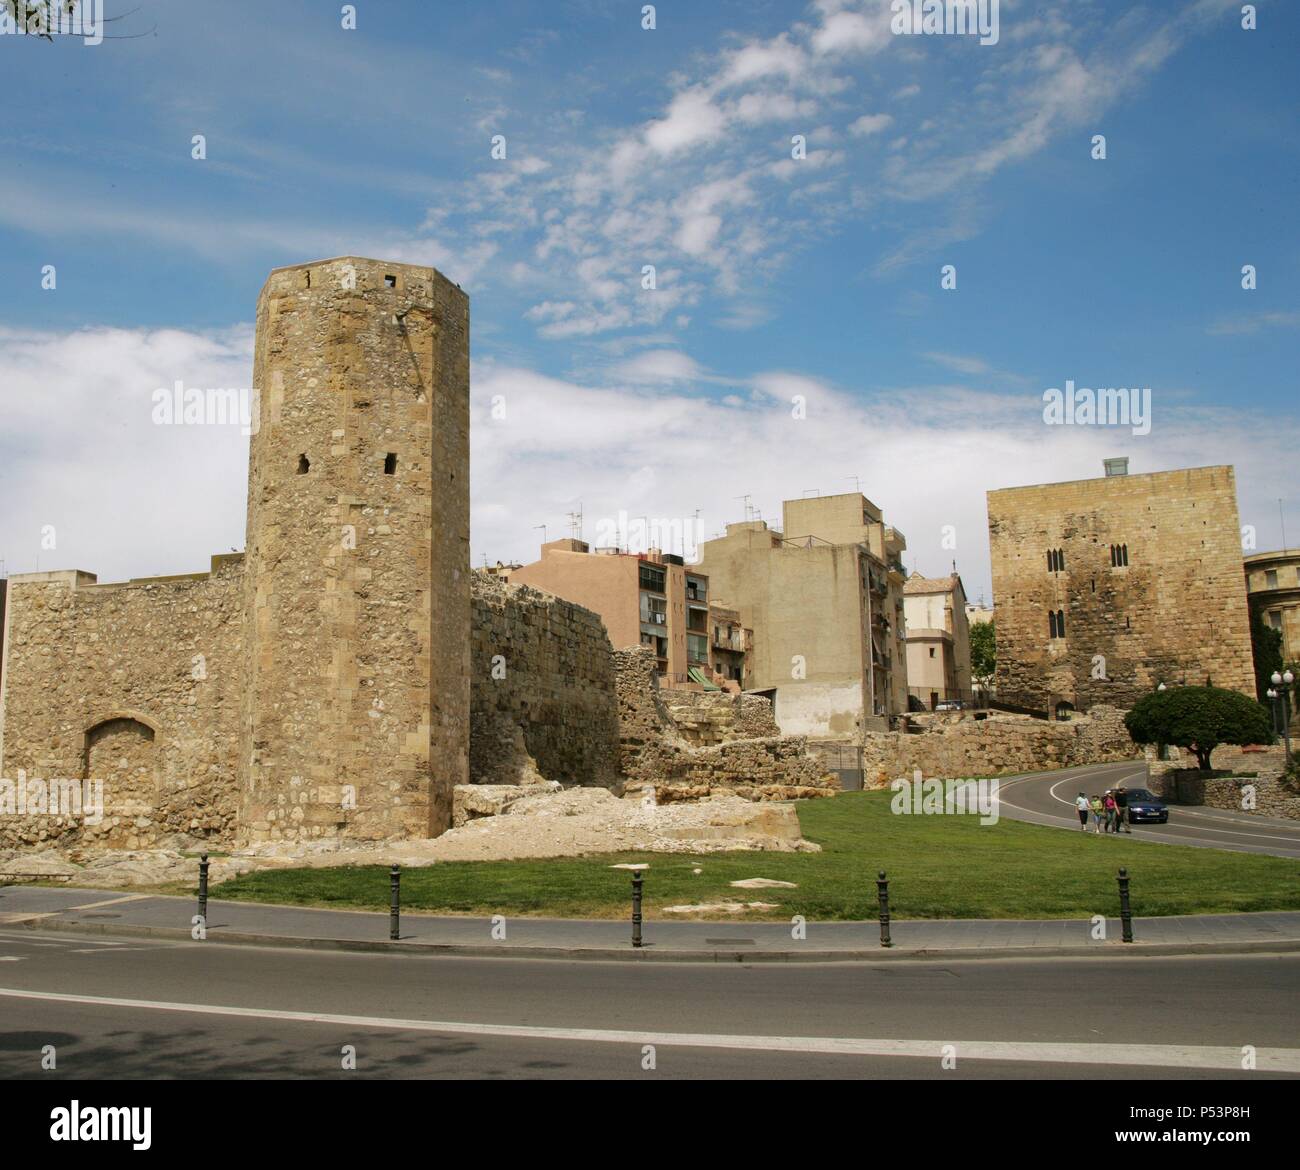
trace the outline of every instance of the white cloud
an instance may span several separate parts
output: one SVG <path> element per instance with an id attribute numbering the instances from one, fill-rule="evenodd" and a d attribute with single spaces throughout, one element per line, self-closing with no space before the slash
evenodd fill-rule
<path id="1" fill-rule="evenodd" d="M 892 124 L 894 119 L 889 114 L 867 114 L 861 116 L 849 125 L 849 133 L 856 137 L 864 137 L 880 132 Z"/>
<path id="2" fill-rule="evenodd" d="M 908 563 L 933 574 L 955 555 L 941 547 L 943 525 L 957 528 L 955 557 L 972 593 L 988 587 L 988 558 L 984 492 L 990 488 L 1095 477 L 1107 455 L 1131 455 L 1133 472 L 1235 462 L 1243 523 L 1256 525 L 1261 546 L 1276 541 L 1277 494 L 1300 438 L 1296 419 L 1192 406 L 1183 394 L 1156 388 L 1152 433 L 1140 439 L 1122 428 L 1045 427 L 1038 389 L 990 394 L 939 383 L 852 394 L 798 370 L 771 371 L 743 381 L 704 371 L 688 354 L 662 348 L 631 357 L 587 385 L 488 360 L 473 365 L 472 544 L 476 561 L 534 558 L 538 523 L 560 532 L 567 512 L 581 501 L 589 524 L 619 514 L 691 518 L 698 507 L 708 535 L 740 517 L 743 492 L 775 523 L 782 499 L 852 490 L 852 475 L 909 541 Z M 0 330 L 0 383 L 6 387 L 6 427 L 0 442 L 0 553 L 11 571 L 73 567 L 99 573 L 102 580 L 204 569 L 211 554 L 244 547 L 247 439 L 233 426 L 159 427 L 152 423 L 152 393 L 179 380 L 196 387 L 244 387 L 251 377 L 251 331 L 246 327 L 222 332 L 91 329 L 64 334 Z M 57 531 L 57 550 L 40 551 L 41 529 L 51 523 Z M 698 385 L 728 384 L 726 395 L 700 395 Z M 506 418 L 492 418 L 492 396 L 504 396 Z M 808 417 L 794 418 L 790 400 L 803 395 Z M 982 359 L 942 356 L 975 372 Z"/>
<path id="3" fill-rule="evenodd" d="M 0 384 L 5 387 L 6 424 L 0 442 L 0 553 L 10 573 L 59 568 L 93 571 L 104 580 L 207 569 L 209 556 L 243 546 L 248 439 L 237 425 L 162 426 L 153 424 L 154 392 L 178 382 L 199 389 L 251 389 L 251 329 L 219 333 L 154 330 L 89 329 L 66 333 L 0 329 Z M 54 527 L 56 549 L 42 550 L 42 529 Z"/>

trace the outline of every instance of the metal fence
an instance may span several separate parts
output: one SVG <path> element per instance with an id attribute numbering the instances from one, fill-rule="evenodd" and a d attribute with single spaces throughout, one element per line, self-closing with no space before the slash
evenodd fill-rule
<path id="1" fill-rule="evenodd" d="M 837 776 L 844 791 L 862 791 L 864 781 L 863 746 L 831 741 L 814 741 L 809 744 L 809 748 L 821 758 L 825 767 Z"/>
<path id="2" fill-rule="evenodd" d="M 942 710 L 980 709 L 988 706 L 990 697 L 989 693 L 983 689 L 962 689 L 908 686 L 909 706 L 912 712 Z"/>

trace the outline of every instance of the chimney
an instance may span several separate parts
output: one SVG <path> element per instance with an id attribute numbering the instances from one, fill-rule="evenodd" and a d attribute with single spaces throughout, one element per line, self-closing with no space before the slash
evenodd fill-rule
<path id="1" fill-rule="evenodd" d="M 1104 461 L 1105 477 L 1127 476 L 1128 472 L 1128 457 L 1106 458 Z"/>

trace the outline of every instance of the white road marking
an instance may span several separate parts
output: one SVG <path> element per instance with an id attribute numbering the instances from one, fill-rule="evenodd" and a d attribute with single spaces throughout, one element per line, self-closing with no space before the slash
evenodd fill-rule
<path id="1" fill-rule="evenodd" d="M 955 1046 L 958 1059 L 1045 1063 L 1089 1064 L 1241 1070 L 1243 1053 L 1240 1047 L 1177 1045 L 961 1040 L 914 1040 L 712 1034 L 593 1029 L 417 1020 L 102 997 L 0 988 L 0 997 L 104 1007 L 119 1007 L 229 1017 L 435 1033 L 545 1040 L 800 1053 L 821 1055 L 892 1056 L 940 1059 L 946 1046 Z M 1257 1048 L 1255 1056 L 1257 1071 L 1300 1073 L 1300 1049 Z"/>
<path id="2" fill-rule="evenodd" d="M 0 956 L 0 961 L 21 961 L 21 957 L 17 956 Z"/>
<path id="3" fill-rule="evenodd" d="M 0 939 L 33 947 L 60 948 L 65 949 L 73 947 L 114 948 L 121 948 L 129 946 L 126 942 L 93 940 L 80 937 L 71 937 L 64 939 L 37 941 L 26 932 L 0 930 Z"/>
<path id="4" fill-rule="evenodd" d="M 1197 839 L 1183 836 L 1176 831 L 1182 829 L 1189 832 L 1213 833 L 1247 838 L 1250 842 L 1271 840 L 1285 842 L 1292 845 L 1300 844 L 1300 838 L 1293 835 L 1277 835 L 1254 832 L 1244 833 L 1240 830 L 1180 825 L 1166 826 L 1174 831 L 1163 838 L 1175 844 L 1179 838 L 1185 841 Z M 1074 809 L 1073 801 L 1059 796 L 1056 791 L 1060 786 L 1080 782 L 1091 770 L 1066 775 L 1049 787 L 1049 795 L 1059 803 Z M 1226 819 L 1199 813 L 1178 806 L 1179 817 L 1190 815 L 1213 821 Z M 1008 801 L 1003 797 L 1003 801 L 1018 811 L 1050 817 L 1051 813 L 1024 807 Z M 1002 788 L 1029 782 L 1038 777 L 1029 776 L 1017 778 L 1003 782 Z M 1125 775 L 1118 783 L 1122 783 L 1139 776 L 1145 777 L 1145 770 Z M 1254 827 L 1253 822 L 1233 818 L 1234 822 Z"/>
<path id="5" fill-rule="evenodd" d="M 68 912 L 90 910 L 138 900 L 146 900 L 153 895 L 144 894 L 132 894 L 94 902 L 77 906 L 67 907 Z"/>

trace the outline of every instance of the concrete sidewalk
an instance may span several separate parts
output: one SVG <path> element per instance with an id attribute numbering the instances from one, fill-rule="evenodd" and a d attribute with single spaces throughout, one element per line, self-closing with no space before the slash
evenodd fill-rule
<path id="1" fill-rule="evenodd" d="M 207 941 L 233 944 L 527 958 L 702 961 L 853 961 L 904 958 L 992 958 L 1095 954 L 1223 954 L 1300 950 L 1300 911 L 1134 919 L 1134 944 L 1122 944 L 1119 919 L 1108 919 L 1105 941 L 1094 940 L 1087 920 L 921 920 L 892 922 L 892 948 L 880 947 L 878 922 L 809 922 L 804 940 L 794 940 L 790 924 L 769 922 L 645 921 L 642 949 L 633 950 L 629 920 L 572 920 L 506 917 L 504 939 L 493 939 L 490 919 L 403 913 L 399 941 L 389 941 L 389 916 L 382 912 L 329 910 L 212 900 L 208 904 Z M 79 889 L 11 886 L 0 888 L 0 926 L 190 940 L 196 899 Z"/>

